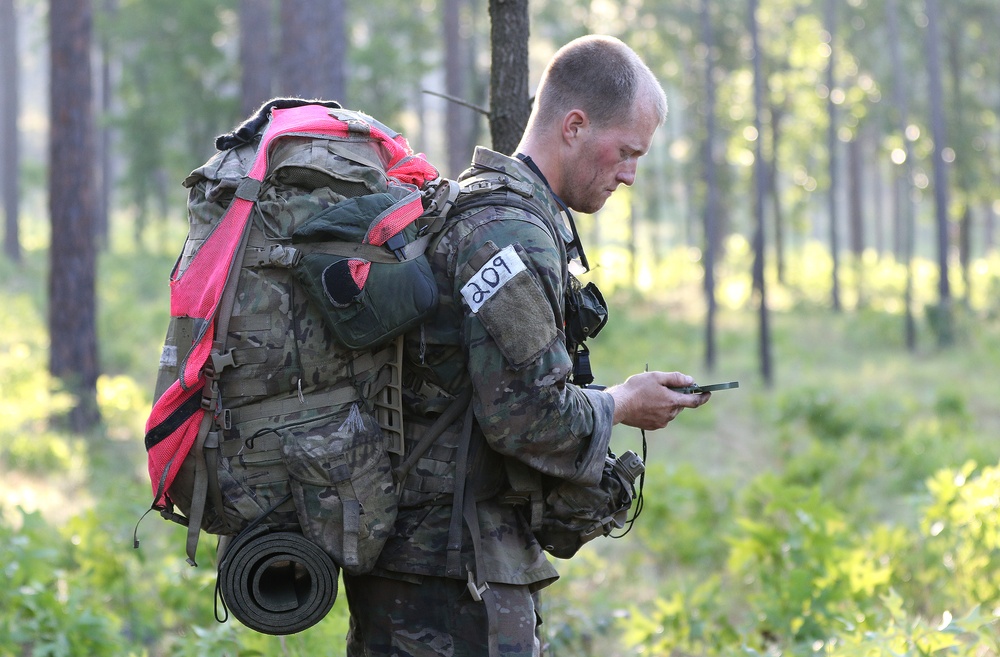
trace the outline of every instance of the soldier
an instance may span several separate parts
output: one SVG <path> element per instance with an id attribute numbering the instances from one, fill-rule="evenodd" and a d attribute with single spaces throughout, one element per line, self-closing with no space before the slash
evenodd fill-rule
<path id="1" fill-rule="evenodd" d="M 456 400 L 472 399 L 469 413 L 460 413 L 410 471 L 404 482 L 398 521 L 373 574 L 344 578 L 351 614 L 348 655 L 461 656 L 502 655 L 506 657 L 538 655 L 536 625 L 540 620 L 532 595 L 559 577 L 531 529 L 525 507 L 509 505 L 507 465 L 513 460 L 550 480 L 594 486 L 600 481 L 614 423 L 651 430 L 665 427 L 682 409 L 702 406 L 711 395 L 683 395 L 669 388 L 693 384 L 693 377 L 677 372 L 643 372 L 605 390 L 573 384 L 574 354 L 566 347 L 567 293 L 579 289 L 568 270 L 568 262 L 583 252 L 572 228 L 571 210 L 596 213 L 620 184 L 633 184 L 637 163 L 666 117 L 665 93 L 647 66 L 627 45 L 611 37 L 589 36 L 572 41 L 557 52 L 543 74 L 528 125 L 514 157 L 477 147 L 471 168 L 460 176 L 471 188 L 491 188 L 485 206 L 465 210 L 443 233 L 429 254 L 441 298 L 437 313 L 406 337 L 406 438 L 408 450 Z"/>

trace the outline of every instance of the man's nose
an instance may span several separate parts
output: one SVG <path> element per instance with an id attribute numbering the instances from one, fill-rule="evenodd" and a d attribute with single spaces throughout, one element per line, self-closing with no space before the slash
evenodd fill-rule
<path id="1" fill-rule="evenodd" d="M 628 163 L 618 172 L 617 181 L 627 186 L 631 186 L 634 182 L 636 174 L 636 167 L 635 163 Z"/>

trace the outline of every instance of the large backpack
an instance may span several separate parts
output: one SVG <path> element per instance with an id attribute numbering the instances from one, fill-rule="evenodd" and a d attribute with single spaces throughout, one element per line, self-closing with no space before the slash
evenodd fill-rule
<path id="1" fill-rule="evenodd" d="M 423 252 L 447 213 L 449 185 L 423 157 L 414 155 L 403 137 L 369 117 L 336 105 L 287 99 L 271 101 L 236 131 L 217 140 L 219 152 L 187 178 L 189 234 L 170 278 L 171 314 L 145 440 L 155 510 L 188 527 L 187 557 L 193 566 L 200 530 L 232 539 L 220 556 L 220 589 L 235 615 L 256 629 L 277 634 L 299 631 L 323 617 L 336 595 L 336 568 L 355 574 L 371 570 L 396 517 L 397 494 L 388 452 L 403 454 L 400 396 L 401 335 L 435 308 L 437 291 Z M 272 565 L 291 563 L 290 588 L 275 585 Z M 302 578 L 309 580 L 303 605 Z"/>

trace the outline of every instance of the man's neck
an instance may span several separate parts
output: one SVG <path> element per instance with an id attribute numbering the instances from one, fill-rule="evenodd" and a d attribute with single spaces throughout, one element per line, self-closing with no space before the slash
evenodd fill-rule
<path id="1" fill-rule="evenodd" d="M 536 140 L 523 139 L 514 153 L 525 155 L 532 161 L 540 174 L 546 181 L 550 189 L 558 195 L 561 185 L 560 170 L 556 163 L 555 157 L 556 149 L 547 147 Z"/>

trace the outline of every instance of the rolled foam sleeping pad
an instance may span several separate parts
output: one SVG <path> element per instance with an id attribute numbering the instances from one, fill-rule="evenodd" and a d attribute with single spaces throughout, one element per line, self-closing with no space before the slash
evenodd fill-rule
<path id="1" fill-rule="evenodd" d="M 325 551 L 298 532 L 276 531 L 263 527 L 235 539 L 227 548 L 219 566 L 219 587 L 224 602 L 235 617 L 248 627 L 259 632 L 274 635 L 292 634 L 309 628 L 324 618 L 335 602 L 339 569 Z"/>

